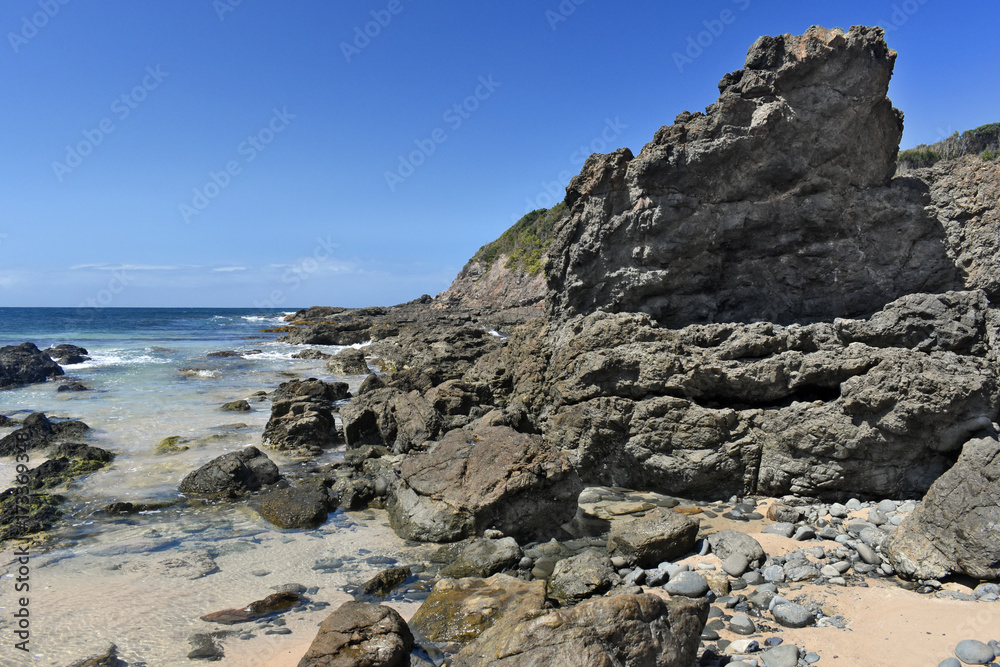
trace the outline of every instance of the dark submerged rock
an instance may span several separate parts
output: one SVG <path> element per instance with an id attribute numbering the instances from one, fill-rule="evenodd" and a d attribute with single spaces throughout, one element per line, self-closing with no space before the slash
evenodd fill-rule
<path id="1" fill-rule="evenodd" d="M 16 346 L 8 346 L 0 347 L 0 389 L 22 385 L 43 382 L 50 378 L 64 375 L 62 368 L 45 353 L 39 350 L 33 343 L 26 342 Z"/>
<path id="2" fill-rule="evenodd" d="M 266 485 L 275 483 L 281 478 L 277 467 L 261 450 L 251 446 L 236 452 L 230 452 L 212 460 L 185 476 L 179 487 L 180 492 L 189 495 L 211 498 L 235 498 L 260 489 Z"/>

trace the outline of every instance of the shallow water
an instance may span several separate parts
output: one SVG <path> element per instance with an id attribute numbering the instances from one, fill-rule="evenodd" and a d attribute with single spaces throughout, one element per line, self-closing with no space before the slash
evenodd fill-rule
<path id="1" fill-rule="evenodd" d="M 62 342 L 86 347 L 93 360 L 64 368 L 66 374 L 92 388 L 86 392 L 56 392 L 56 381 L 0 392 L 0 413 L 17 419 L 39 410 L 51 417 L 79 419 L 91 426 L 88 443 L 116 452 L 114 464 L 58 490 L 68 498 L 65 517 L 31 558 L 30 604 L 31 624 L 30 657 L 13 647 L 13 548 L 6 544 L 0 555 L 0 665 L 65 665 L 100 650 L 109 641 L 118 644 L 120 656 L 132 665 L 186 665 L 191 634 L 232 629 L 244 634 L 242 626 L 221 626 L 200 621 L 199 616 L 225 608 L 242 607 L 273 592 L 271 587 L 294 582 L 319 589 L 307 598 L 336 605 L 349 598 L 340 587 L 368 578 L 386 565 L 365 561 L 374 555 L 398 557 L 407 550 L 378 513 L 335 514 L 318 530 L 281 532 L 241 503 L 176 507 L 129 517 L 109 517 L 94 511 L 110 502 L 180 499 L 176 488 L 184 475 L 217 455 L 259 442 L 270 411 L 270 400 L 255 395 L 295 376 L 347 381 L 355 391 L 362 377 L 341 378 L 326 373 L 323 360 L 295 360 L 290 355 L 301 348 L 273 341 L 277 334 L 261 334 L 258 329 L 283 324 L 279 314 L 248 311 L 106 311 L 82 323 L 60 309 L 0 309 L 0 346 L 30 340 L 42 348 Z M 266 656 L 289 643 L 307 643 L 330 610 L 309 607 L 284 614 L 291 635 L 266 635 L 267 627 L 250 623 L 252 640 L 229 636 L 221 641 L 234 656 L 215 664 L 267 664 Z M 166 455 L 154 451 L 159 440 L 174 435 L 187 439 L 188 450 Z M 0 459 L 0 489 L 10 486 L 14 475 L 10 458 Z M 222 412 L 221 404 L 238 399 L 250 400 L 252 412 Z M 207 353 L 221 350 L 262 351 L 235 358 L 208 358 Z M 313 570 L 315 562 L 337 556 L 345 563 L 335 570 Z M 267 451 L 285 473 L 302 463 Z M 42 452 L 32 452 L 32 466 L 42 463 Z M 340 456 L 337 451 L 326 453 L 320 462 Z M 341 348 L 316 346 L 331 353 Z"/>

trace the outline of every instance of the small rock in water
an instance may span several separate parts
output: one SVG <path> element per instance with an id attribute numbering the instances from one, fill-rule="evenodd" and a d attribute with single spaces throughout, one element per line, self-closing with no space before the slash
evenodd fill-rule
<path id="1" fill-rule="evenodd" d="M 192 647 L 187 656 L 189 660 L 203 660 L 214 661 L 221 660 L 225 654 L 223 648 L 216 641 L 217 637 L 225 635 L 229 633 L 199 633 L 192 636 L 188 640 Z"/>
<path id="2" fill-rule="evenodd" d="M 365 583 L 362 587 L 363 593 L 377 597 L 387 597 L 391 591 L 406 581 L 411 576 L 411 571 L 409 567 L 400 567 L 398 568 L 392 568 L 381 571 Z"/>
<path id="3" fill-rule="evenodd" d="M 989 645 L 977 640 L 968 639 L 960 642 L 955 649 L 955 656 L 964 663 L 975 665 L 985 665 L 991 662 L 995 656 L 994 650 Z"/>

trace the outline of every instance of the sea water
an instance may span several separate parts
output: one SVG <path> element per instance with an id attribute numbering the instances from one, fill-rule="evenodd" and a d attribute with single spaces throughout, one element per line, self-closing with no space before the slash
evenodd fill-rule
<path id="1" fill-rule="evenodd" d="M 57 392 L 61 379 L 0 391 L 0 413 L 18 420 L 36 411 L 53 418 L 81 420 L 90 426 L 87 443 L 115 452 L 113 465 L 56 490 L 67 498 L 64 517 L 30 556 L 30 641 L 27 654 L 16 648 L 13 613 L 19 608 L 13 584 L 17 563 L 12 545 L 3 545 L 0 565 L 0 665 L 67 665 L 114 642 L 129 665 L 187 665 L 192 634 L 231 630 L 234 634 L 220 639 L 227 656 L 220 664 L 251 665 L 296 664 L 331 607 L 349 599 L 342 586 L 369 578 L 392 559 L 405 558 L 407 547 L 392 534 L 382 513 L 335 513 L 317 530 L 283 531 L 268 524 L 244 503 L 188 503 L 176 490 L 183 476 L 216 456 L 251 445 L 259 446 L 270 411 L 270 399 L 261 394 L 294 377 L 348 382 L 355 391 L 363 378 L 329 375 L 322 360 L 292 359 L 299 347 L 274 340 L 281 334 L 260 331 L 285 325 L 285 311 L 252 309 L 109 309 L 0 308 L 0 346 L 32 341 L 41 349 L 67 342 L 87 348 L 90 361 L 64 367 L 67 377 L 91 388 L 83 392 Z M 201 621 L 199 616 L 225 608 L 242 607 L 291 582 L 307 587 L 312 604 L 284 615 L 281 621 L 222 627 Z M 100 509 L 114 501 L 182 501 L 178 505 L 137 515 L 109 517 Z M 284 473 L 336 460 L 343 452 L 334 450 L 307 464 L 264 449 Z M 157 442 L 178 435 L 188 449 L 171 454 L 157 453 Z M 0 457 L 0 490 L 14 483 L 13 459 Z M 222 404 L 239 399 L 249 400 L 251 412 L 222 412 Z M 207 356 L 218 351 L 238 351 L 241 356 L 220 358 Z M 43 462 L 44 451 L 31 452 L 31 467 Z M 333 354 L 342 347 L 312 346 Z M 0 429 L 1 437 L 14 429 Z"/>

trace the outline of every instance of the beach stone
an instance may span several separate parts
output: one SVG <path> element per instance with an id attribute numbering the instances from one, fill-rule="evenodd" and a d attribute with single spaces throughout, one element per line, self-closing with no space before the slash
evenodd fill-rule
<path id="1" fill-rule="evenodd" d="M 962 667 L 962 662 L 954 657 L 950 657 L 941 661 L 938 665 L 938 667 Z"/>
<path id="2" fill-rule="evenodd" d="M 779 503 L 774 503 L 768 507 L 766 515 L 768 519 L 780 523 L 794 524 L 801 520 L 803 516 L 801 509 L 783 504 Z"/>
<path id="3" fill-rule="evenodd" d="M 748 585 L 755 586 L 765 583 L 765 579 L 761 573 L 757 571 L 751 571 L 744 573 L 740 578 L 748 584 Z"/>
<path id="4" fill-rule="evenodd" d="M 749 639 L 739 639 L 731 642 L 725 649 L 725 653 L 729 655 L 735 655 L 752 653 L 760 650 L 760 645 L 757 640 Z"/>
<path id="5" fill-rule="evenodd" d="M 487 577 L 504 569 L 510 569 L 520 562 L 523 553 L 516 540 L 510 536 L 499 539 L 475 539 L 462 549 L 452 563 L 441 570 L 443 575 L 454 578 L 473 576 Z"/>
<path id="6" fill-rule="evenodd" d="M 844 518 L 848 516 L 849 510 L 843 505 L 839 503 L 833 503 L 829 508 L 829 512 L 830 516 L 837 518 Z"/>
<path id="7" fill-rule="evenodd" d="M 430 594 L 411 618 L 410 625 L 424 637 L 431 641 L 457 645 L 463 645 L 473 640 L 507 613 L 517 614 L 541 611 L 545 606 L 546 588 L 545 581 L 537 580 L 529 582 L 502 574 L 496 574 L 486 579 L 479 578 L 443 579 L 435 584 Z"/>
<path id="8" fill-rule="evenodd" d="M 731 576 L 736 577 L 742 576 L 747 570 L 749 566 L 749 560 L 745 554 L 735 553 L 722 560 L 721 565 L 722 569 Z"/>
<path id="9" fill-rule="evenodd" d="M 881 565 L 882 561 L 878 554 L 873 549 L 863 542 L 858 542 L 856 545 L 856 549 L 858 554 L 865 563 L 872 565 Z"/>
<path id="10" fill-rule="evenodd" d="M 750 635 L 756 632 L 757 630 L 756 626 L 750 618 L 744 614 L 738 614 L 733 616 L 729 623 L 729 628 L 734 632 L 741 635 Z"/>
<path id="11" fill-rule="evenodd" d="M 672 576 L 668 582 L 662 588 L 671 595 L 684 596 L 694 598 L 698 598 L 706 594 L 710 588 L 708 583 L 704 577 L 696 572 L 684 571 Z"/>
<path id="12" fill-rule="evenodd" d="M 842 573 L 839 569 L 831 565 L 824 565 L 820 570 L 820 575 L 826 578 L 831 578 L 840 576 Z"/>
<path id="13" fill-rule="evenodd" d="M 845 504 L 846 508 L 851 511 L 856 511 L 862 509 L 862 504 L 860 500 L 856 498 L 851 498 Z"/>
<path id="14" fill-rule="evenodd" d="M 179 491 L 187 495 L 212 498 L 235 498 L 260 489 L 265 485 L 272 484 L 280 479 L 278 468 L 265 454 L 255 447 L 251 446 L 238 451 L 225 454 L 212 460 L 185 476 L 179 487 Z"/>
<path id="15" fill-rule="evenodd" d="M 817 536 L 815 530 L 809 526 L 801 526 L 796 529 L 792 539 L 799 541 L 804 541 L 813 539 Z"/>
<path id="16" fill-rule="evenodd" d="M 652 567 L 662 561 L 669 560 L 689 553 L 694 547 L 698 532 L 699 524 L 689 517 L 667 508 L 653 507 L 642 517 L 629 521 L 613 521 L 608 536 L 607 547 L 609 555 L 624 557 L 629 563 L 646 568 Z"/>
<path id="17" fill-rule="evenodd" d="M 783 567 L 779 565 L 772 565 L 762 570 L 761 573 L 766 582 L 773 583 L 780 583 L 785 581 L 785 573 Z"/>
<path id="18" fill-rule="evenodd" d="M 815 622 L 815 616 L 807 609 L 799 604 L 788 602 L 788 603 L 776 605 L 771 611 L 776 621 L 785 627 L 796 628 L 801 628 L 810 625 Z"/>
<path id="19" fill-rule="evenodd" d="M 749 566 L 758 567 L 763 564 L 766 555 L 759 542 L 749 535 L 732 530 L 723 530 L 706 537 L 711 546 L 713 553 L 723 560 L 734 554 L 738 554 L 746 558 Z"/>
<path id="20" fill-rule="evenodd" d="M 785 568 L 785 580 L 789 582 L 797 582 L 815 579 L 819 573 L 816 567 L 812 565 L 798 565 Z"/>
<path id="21" fill-rule="evenodd" d="M 955 656 L 960 660 L 965 663 L 973 665 L 985 665 L 991 662 L 995 656 L 994 649 L 987 644 L 977 640 L 969 639 L 959 642 L 955 649 Z"/>
<path id="22" fill-rule="evenodd" d="M 251 411 L 251 407 L 248 401 L 244 399 L 228 402 L 222 405 L 220 409 L 224 411 L 245 412 Z"/>
<path id="23" fill-rule="evenodd" d="M 616 578 L 615 571 L 609 559 L 605 554 L 594 549 L 588 549 L 580 554 L 557 562 L 549 583 L 549 596 L 566 606 L 610 589 Z"/>
<path id="24" fill-rule="evenodd" d="M 761 657 L 761 661 L 764 667 L 797 667 L 800 651 L 796 645 L 790 644 L 782 644 L 764 651 Z"/>
<path id="25" fill-rule="evenodd" d="M 760 532 L 770 534 L 777 534 L 787 538 L 791 538 L 796 530 L 794 524 L 781 522 L 782 523 L 776 523 L 765 528 Z"/>
<path id="26" fill-rule="evenodd" d="M 386 606 L 352 601 L 343 604 L 323 621 L 315 638 L 306 653 L 298 663 L 298 667 L 325 667 L 336 665 L 403 667 L 414 645 L 414 639 L 406 623 L 396 611 Z"/>
<path id="27" fill-rule="evenodd" d="M 685 666 L 694 664 L 709 605 L 706 599 L 673 598 L 667 601 L 650 594 L 622 594 L 587 600 L 571 608 L 550 610 L 544 613 L 509 613 L 454 656 L 451 667 L 526 667 L 530 665 L 552 665 L 580 667 L 660 665 L 667 666 Z"/>

